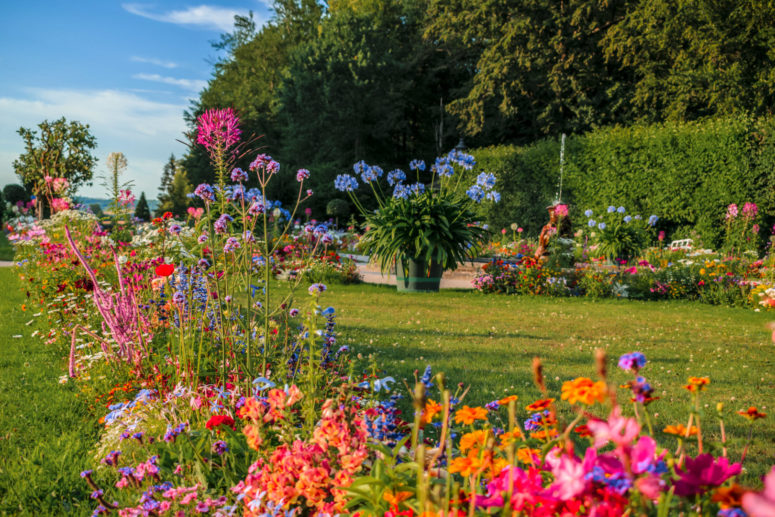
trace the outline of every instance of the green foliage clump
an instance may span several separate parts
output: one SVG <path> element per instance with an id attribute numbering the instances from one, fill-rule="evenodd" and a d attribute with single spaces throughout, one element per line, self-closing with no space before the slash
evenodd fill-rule
<path id="1" fill-rule="evenodd" d="M 585 209 L 610 205 L 625 206 L 629 214 L 658 215 L 661 219 L 656 227 L 675 237 L 684 237 L 694 229 L 708 246 L 720 246 L 724 230 L 724 216 L 727 205 L 745 200 L 756 203 L 763 214 L 771 214 L 775 203 L 770 185 L 775 177 L 775 120 L 738 116 L 705 120 L 701 122 L 638 125 L 627 128 L 605 128 L 582 135 L 569 137 L 566 141 L 562 200 L 571 204 L 571 218 L 578 218 Z M 504 227 L 516 220 L 530 234 L 535 235 L 546 220 L 543 205 L 552 201 L 558 188 L 560 143 L 557 139 L 545 139 L 528 146 L 504 146 L 481 149 L 472 152 L 482 167 L 496 174 L 503 198 L 503 204 L 487 213 L 489 225 Z"/>

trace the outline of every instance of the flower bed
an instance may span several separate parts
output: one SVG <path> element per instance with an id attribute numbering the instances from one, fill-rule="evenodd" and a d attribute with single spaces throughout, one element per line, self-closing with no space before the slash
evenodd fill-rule
<path id="1" fill-rule="evenodd" d="M 647 379 L 646 357 L 636 352 L 620 357 L 618 365 L 632 375 L 620 389 L 610 383 L 605 354 L 596 355 L 597 378 L 568 378 L 558 395 L 547 391 L 540 361 L 534 361 L 534 380 L 543 394 L 540 400 L 521 402 L 516 392 L 481 407 L 466 404 L 466 391 L 428 367 L 411 392 L 402 393 L 393 378 L 355 371 L 348 346 L 337 345 L 336 309 L 318 305 L 324 282 L 302 283 L 303 273 L 280 285 L 271 281 L 277 268 L 303 271 L 311 261 L 330 262 L 328 229 L 316 227 L 295 240 L 287 236 L 295 209 L 281 223 L 269 216 L 271 202 L 262 195 L 268 182 L 278 177 L 279 163 L 259 154 L 250 168 L 262 187 L 255 193 L 242 188 L 247 173 L 229 165 L 239 145 L 239 126 L 230 109 L 206 113 L 200 121 L 199 140 L 211 154 L 219 185 L 199 185 L 195 191 L 205 210 L 186 225 L 164 216 L 135 231 L 130 242 L 116 240 L 87 215 L 65 209 L 47 221 L 16 226 L 19 273 L 29 293 L 30 309 L 47 315 L 50 329 L 42 339 L 69 352 L 68 370 L 62 381 L 75 384 L 91 405 L 102 430 L 92 452 L 93 467 L 80 474 L 93 489 L 94 514 L 117 512 L 121 515 L 211 514 L 218 515 L 626 515 L 773 515 L 775 471 L 766 478 L 764 491 L 737 484 L 747 451 L 728 450 L 724 430 L 725 418 L 747 418 L 753 424 L 767 415 L 753 407 L 735 416 L 718 405 L 715 412 L 703 408 L 713 380 L 690 376 L 685 387 L 690 402 L 685 421 L 654 429 L 651 405 L 660 403 Z M 570 290 L 542 267 L 524 261 L 526 292 L 539 292 L 535 285 Z M 300 201 L 310 194 L 302 188 L 309 171 L 296 171 Z M 415 411 L 405 420 L 400 408 L 404 397 Z M 720 428 L 720 440 L 709 440 L 711 426 Z"/>

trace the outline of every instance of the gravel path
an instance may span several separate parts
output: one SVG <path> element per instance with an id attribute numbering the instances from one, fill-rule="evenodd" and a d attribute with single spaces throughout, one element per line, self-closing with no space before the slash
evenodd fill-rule
<path id="1" fill-rule="evenodd" d="M 0 267 L 9 267 L 14 266 L 14 262 L 10 261 L 0 261 Z"/>
<path id="2" fill-rule="evenodd" d="M 396 285 L 396 279 L 394 275 L 382 275 L 380 272 L 373 269 L 364 264 L 358 264 L 358 271 L 363 282 L 373 284 Z M 452 276 L 446 273 L 441 278 L 440 288 L 473 289 L 471 282 L 473 278 L 462 278 L 458 276 Z"/>

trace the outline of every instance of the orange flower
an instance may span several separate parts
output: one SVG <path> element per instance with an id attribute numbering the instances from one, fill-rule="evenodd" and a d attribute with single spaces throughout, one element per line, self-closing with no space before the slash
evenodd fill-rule
<path id="1" fill-rule="evenodd" d="M 458 410 L 455 414 L 455 423 L 462 423 L 468 425 L 472 424 L 476 420 L 486 420 L 487 410 L 481 407 L 476 407 L 472 408 L 466 405 L 464 405 L 462 409 Z"/>
<path id="2" fill-rule="evenodd" d="M 383 499 L 390 505 L 397 505 L 412 496 L 412 492 L 406 491 L 397 491 L 399 492 L 386 491 L 383 495 Z"/>
<path id="3" fill-rule="evenodd" d="M 687 431 L 686 427 L 682 424 L 674 425 L 669 425 L 663 429 L 663 432 L 683 437 L 687 437 Z M 697 435 L 699 430 L 696 426 L 692 425 L 689 431 L 688 436 L 692 436 Z"/>
<path id="4" fill-rule="evenodd" d="M 710 383 L 709 377 L 690 377 L 688 381 L 690 383 L 683 387 L 693 393 L 704 390 L 706 385 Z"/>
<path id="5" fill-rule="evenodd" d="M 754 421 L 766 417 L 766 414 L 759 412 L 755 406 L 751 406 L 745 411 L 738 411 L 737 413 L 743 416 L 750 421 Z"/>
<path id="6" fill-rule="evenodd" d="M 588 427 L 587 425 L 580 425 L 576 427 L 575 426 L 574 431 L 581 437 L 588 437 L 592 436 L 592 432 L 591 431 Z"/>
<path id="7" fill-rule="evenodd" d="M 469 450 L 476 450 L 481 447 L 484 447 L 490 431 L 484 430 L 477 430 L 463 435 L 460 440 L 459 445 L 459 450 L 463 453 Z"/>
<path id="8" fill-rule="evenodd" d="M 564 382 L 562 388 L 562 399 L 567 401 L 572 404 L 580 402 L 586 405 L 591 405 L 597 402 L 603 403 L 605 399 L 606 387 L 604 381 L 593 382 L 590 378 L 580 377 L 570 381 Z"/>
<path id="9" fill-rule="evenodd" d="M 534 402 L 527 406 L 526 405 L 526 410 L 532 412 L 539 412 L 543 411 L 549 407 L 553 403 L 555 399 L 550 398 L 548 399 L 544 399 L 538 400 Z"/>
<path id="10" fill-rule="evenodd" d="M 546 439 L 547 437 L 552 438 L 556 437 L 558 433 L 556 429 L 550 429 L 546 430 L 541 430 L 534 432 L 530 433 L 530 437 L 537 439 Z"/>
<path id="11" fill-rule="evenodd" d="M 499 436 L 500 442 L 499 447 L 503 449 L 507 448 L 510 444 L 515 442 L 523 438 L 523 434 L 521 430 L 516 426 L 512 431 L 503 433 Z"/>
<path id="12" fill-rule="evenodd" d="M 517 450 L 517 459 L 524 464 L 532 465 L 536 464 L 540 457 L 540 449 L 534 449 L 524 447 Z"/>
<path id="13" fill-rule="evenodd" d="M 455 458 L 450 464 L 449 469 L 450 474 L 459 472 L 462 476 L 467 477 L 475 474 L 483 467 L 483 462 L 479 459 L 478 454 L 469 454 L 468 456 Z"/>
<path id="14" fill-rule="evenodd" d="M 517 395 L 511 395 L 497 401 L 499 402 L 497 403 L 502 406 L 508 405 L 510 401 L 515 401 L 519 398 L 518 397 Z"/>
<path id="15" fill-rule="evenodd" d="M 736 483 L 729 487 L 721 487 L 717 488 L 712 497 L 712 501 L 718 502 L 723 509 L 734 507 L 741 507 L 743 495 L 749 491 Z"/>
<path id="16" fill-rule="evenodd" d="M 428 399 L 425 408 L 423 412 L 421 421 L 425 424 L 429 424 L 433 421 L 434 416 L 442 411 L 442 406 L 431 399 Z"/>

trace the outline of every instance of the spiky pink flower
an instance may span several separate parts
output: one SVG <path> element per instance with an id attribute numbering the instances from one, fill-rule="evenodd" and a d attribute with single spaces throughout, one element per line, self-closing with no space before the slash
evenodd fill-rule
<path id="1" fill-rule="evenodd" d="M 758 206 L 754 203 L 750 202 L 746 202 L 742 209 L 742 214 L 744 218 L 750 219 L 754 219 L 758 213 Z"/>
<path id="2" fill-rule="evenodd" d="M 202 145 L 209 150 L 216 148 L 220 148 L 225 150 L 233 146 L 239 141 L 241 134 L 239 127 L 239 120 L 235 112 L 232 108 L 226 108 L 224 109 L 210 109 L 198 117 L 197 122 L 198 130 L 197 139 L 197 143 Z"/>

